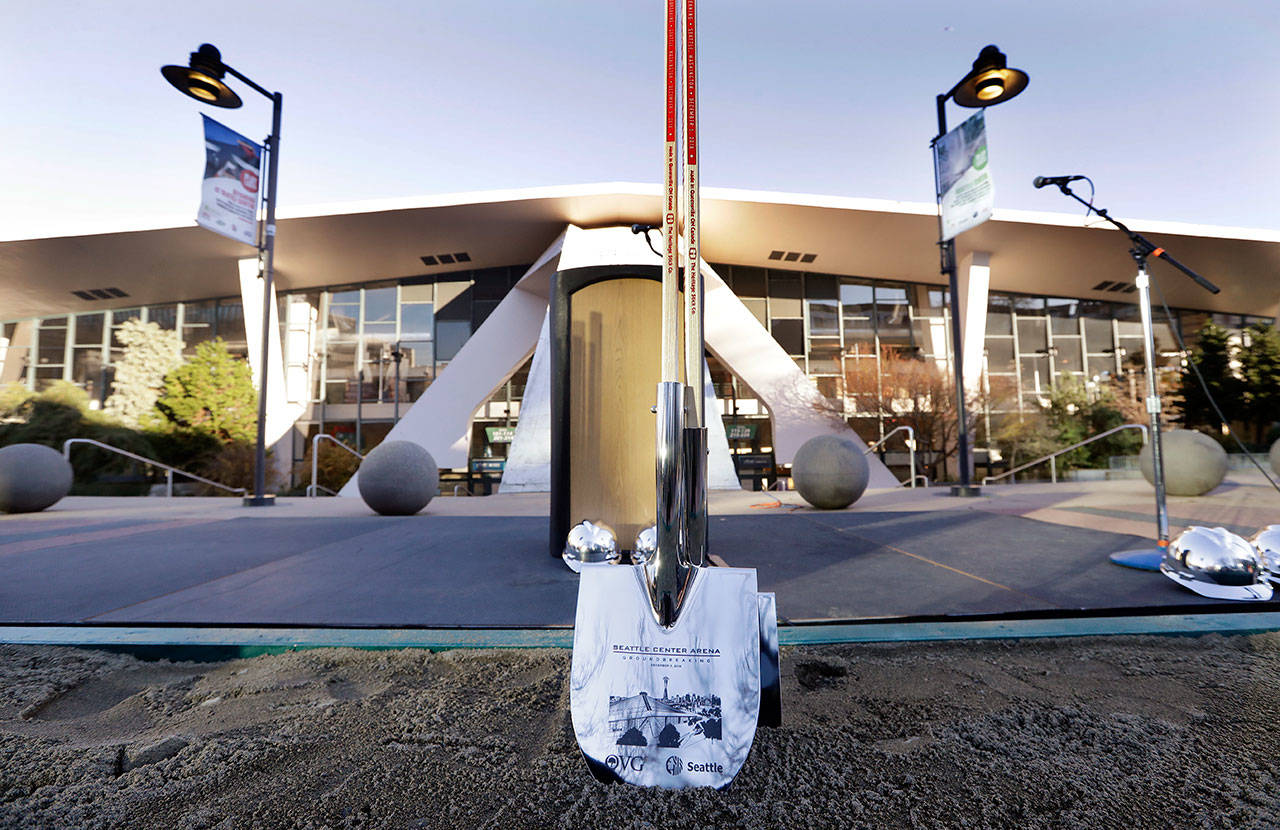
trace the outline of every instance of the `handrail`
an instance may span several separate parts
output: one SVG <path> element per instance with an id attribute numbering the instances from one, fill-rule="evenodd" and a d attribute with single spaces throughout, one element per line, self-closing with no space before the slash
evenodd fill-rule
<path id="1" fill-rule="evenodd" d="M 984 476 L 982 483 L 984 485 L 1002 478 L 1013 475 L 1021 471 L 1049 460 L 1051 468 L 1051 482 L 1057 483 L 1056 457 L 1060 455 L 1072 451 L 1095 441 L 1126 429 L 1138 429 L 1142 431 L 1144 445 L 1149 441 L 1149 431 L 1147 426 L 1143 424 L 1125 424 L 1102 432 L 1048 455 L 995 476 Z"/>
<path id="2" fill-rule="evenodd" d="M 92 439 L 78 438 L 72 438 L 63 443 L 63 455 L 70 463 L 70 451 L 71 445 L 79 443 L 92 445 L 141 462 L 166 470 L 166 497 L 173 497 L 173 474 L 177 473 L 205 484 L 243 495 L 247 495 L 247 488 L 233 487 L 213 481 L 152 459 Z"/>
<path id="3" fill-rule="evenodd" d="M 868 447 L 863 455 L 870 455 L 874 450 L 882 445 L 893 435 L 901 431 L 906 431 L 909 437 L 904 441 L 909 450 L 911 479 L 909 487 L 915 488 L 917 479 L 916 468 L 916 442 L 914 430 L 910 425 L 903 425 L 895 428 L 885 435 L 878 441 Z"/>
<path id="4" fill-rule="evenodd" d="M 316 488 L 323 489 L 333 495 L 338 495 L 334 491 L 317 484 L 318 468 L 318 443 L 323 439 L 327 439 L 358 458 L 362 460 L 366 457 L 333 436 L 325 433 L 317 433 L 312 440 L 312 459 L 311 482 L 306 489 L 306 496 L 312 498 L 317 497 Z"/>

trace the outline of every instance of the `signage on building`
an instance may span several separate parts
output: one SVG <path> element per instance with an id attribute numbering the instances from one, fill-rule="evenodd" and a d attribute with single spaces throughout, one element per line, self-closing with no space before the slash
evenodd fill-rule
<path id="1" fill-rule="evenodd" d="M 493 458 L 478 458 L 470 460 L 470 468 L 472 473 L 502 473 L 505 466 L 505 459 Z"/>
<path id="2" fill-rule="evenodd" d="M 757 434 L 758 424 L 750 423 L 739 423 L 726 426 L 726 434 L 729 441 L 750 441 L 754 440 Z"/>
<path id="3" fill-rule="evenodd" d="M 758 470 L 769 470 L 773 468 L 774 464 L 774 457 L 772 453 L 755 453 L 751 454 L 740 454 L 733 456 L 739 471 Z"/>
<path id="4" fill-rule="evenodd" d="M 486 437 L 489 443 L 511 443 L 514 438 L 516 430 L 515 426 L 491 426 L 485 428 Z"/>
<path id="5" fill-rule="evenodd" d="M 206 161 L 201 202 L 197 217 L 197 225 L 252 246 L 257 244 L 257 217 L 259 201 L 262 146 L 204 115 Z"/>
<path id="6" fill-rule="evenodd" d="M 934 144 L 935 161 L 941 205 L 942 234 L 944 241 L 981 224 L 991 217 L 994 203 L 994 189 L 988 164 L 988 152 L 983 111 L 979 111 Z"/>

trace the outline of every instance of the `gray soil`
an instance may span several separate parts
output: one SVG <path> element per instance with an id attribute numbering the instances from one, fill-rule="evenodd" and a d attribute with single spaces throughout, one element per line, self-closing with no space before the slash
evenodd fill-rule
<path id="1" fill-rule="evenodd" d="M 303 827 L 583 828 L 1082 827 L 1268 827 L 1280 820 L 1280 637 L 1125 638 L 810 647 L 783 651 L 784 726 L 758 731 L 750 759 L 728 790 L 661 791 L 598 783 L 590 778 L 576 748 L 568 713 L 568 651 L 391 651 L 317 650 L 214 663 L 143 662 L 132 657 L 66 648 L 0 646 L 0 825 L 8 827 Z"/>

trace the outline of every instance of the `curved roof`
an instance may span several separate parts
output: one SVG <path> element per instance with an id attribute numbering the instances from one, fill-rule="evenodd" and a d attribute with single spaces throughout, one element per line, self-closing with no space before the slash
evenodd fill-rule
<path id="1" fill-rule="evenodd" d="M 279 211 L 276 255 L 277 277 L 283 290 L 532 262 L 569 223 L 587 228 L 655 221 L 660 209 L 657 185 L 609 183 L 301 207 Z M 195 226 L 191 219 L 178 226 L 121 228 L 83 235 L 0 241 L 0 319 L 239 294 L 237 259 L 254 255 L 254 249 Z M 703 188 L 703 255 L 708 261 L 934 283 L 942 282 L 938 272 L 936 210 L 932 204 Z M 1130 280 L 1134 270 L 1123 236 L 1107 227 L 1086 227 L 1080 215 L 997 210 L 993 219 L 957 239 L 960 257 L 971 249 L 991 252 L 992 289 L 1115 300 L 1116 295 L 1091 290 L 1098 282 Z M 1134 220 L 1127 223 L 1224 288 L 1215 298 L 1164 265 L 1151 266 L 1170 304 L 1219 311 L 1275 315 L 1280 301 L 1280 232 Z M 128 300 L 84 301 L 70 292 L 112 286 L 129 294 Z M 466 251 L 469 263 L 425 266 L 421 256 Z M 810 263 L 770 260 L 774 251 L 814 255 Z"/>

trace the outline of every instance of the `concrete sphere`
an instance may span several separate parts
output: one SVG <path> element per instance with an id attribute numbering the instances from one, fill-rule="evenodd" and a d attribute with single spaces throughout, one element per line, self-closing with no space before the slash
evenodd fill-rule
<path id="1" fill-rule="evenodd" d="M 1276 475 L 1280 475 L 1280 439 L 1277 439 L 1270 448 L 1269 456 L 1271 468 Z"/>
<path id="2" fill-rule="evenodd" d="M 0 511 L 11 513 L 37 512 L 49 507 L 67 495 L 72 484 L 73 472 L 70 463 L 56 450 L 37 444 L 15 444 L 0 449 Z"/>
<path id="3" fill-rule="evenodd" d="M 852 440 L 834 435 L 825 435 L 812 438 L 805 442 L 795 455 L 792 466 L 792 476 L 796 489 L 807 502 L 820 509 L 843 509 L 857 500 L 867 488 L 869 477 L 869 464 L 863 452 Z"/>
<path id="4" fill-rule="evenodd" d="M 1176 429 L 1162 433 L 1162 446 L 1166 491 L 1169 496 L 1197 496 L 1205 494 L 1221 484 L 1224 479 L 1228 465 L 1227 453 L 1220 444 L 1205 434 L 1192 430 Z M 1150 442 L 1139 453 L 1139 465 L 1144 478 L 1154 485 L 1154 469 Z"/>
<path id="5" fill-rule="evenodd" d="M 439 470 L 434 460 L 426 449 L 415 443 L 407 441 L 385 441 L 367 454 L 359 469 L 357 481 L 359 492 L 368 506 L 382 515 L 412 515 L 424 508 L 439 491 Z"/>

